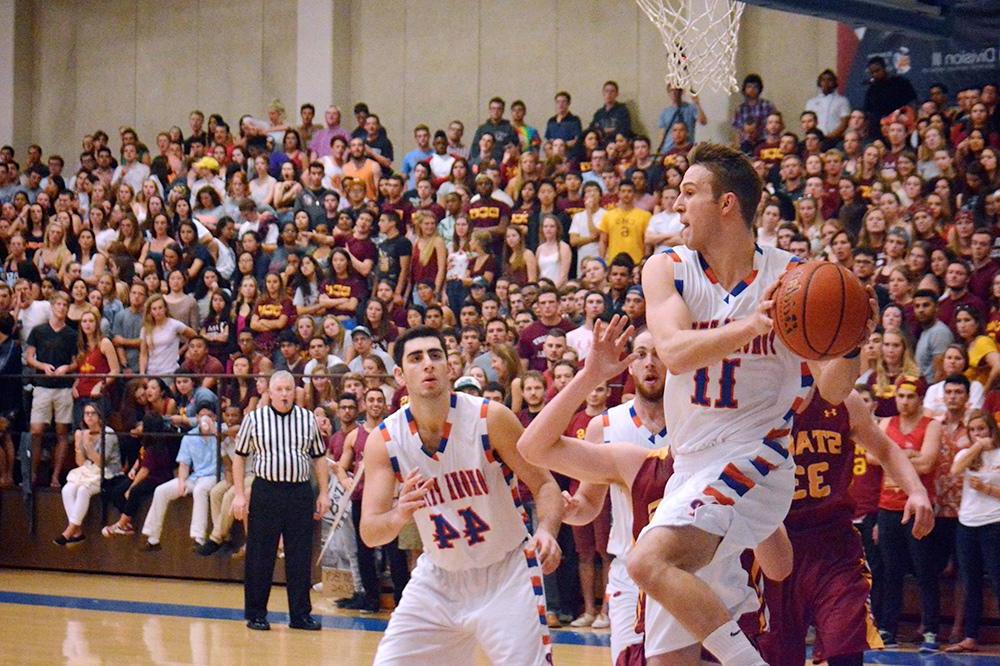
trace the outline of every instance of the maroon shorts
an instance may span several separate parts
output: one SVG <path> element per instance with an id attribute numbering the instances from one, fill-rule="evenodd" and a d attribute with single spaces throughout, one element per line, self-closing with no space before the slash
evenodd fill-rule
<path id="1" fill-rule="evenodd" d="M 610 499 L 606 497 L 604 506 L 592 522 L 583 526 L 572 526 L 572 530 L 577 553 L 580 560 L 593 561 L 595 554 L 601 554 L 603 558 L 607 558 L 607 549 L 611 522 Z"/>
<path id="2" fill-rule="evenodd" d="M 767 580 L 765 586 L 765 598 L 770 618 L 770 630 L 757 639 L 764 659 L 770 666 L 802 666 L 806 658 L 806 635 L 810 625 L 816 626 L 816 644 L 826 658 L 855 654 L 882 646 L 869 609 L 870 574 L 865 560 L 860 537 L 854 528 L 844 526 L 834 530 L 816 530 L 804 535 L 790 534 L 794 554 L 792 574 L 784 581 L 777 583 Z"/>
<path id="3" fill-rule="evenodd" d="M 614 666 L 645 666 L 646 662 L 644 654 L 644 645 L 640 643 L 628 645 L 622 652 L 620 652 Z"/>

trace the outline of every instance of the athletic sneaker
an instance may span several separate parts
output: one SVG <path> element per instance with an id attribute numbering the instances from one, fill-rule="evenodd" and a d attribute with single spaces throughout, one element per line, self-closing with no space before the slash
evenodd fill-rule
<path id="1" fill-rule="evenodd" d="M 940 648 L 936 633 L 932 632 L 925 632 L 923 635 L 923 641 L 919 648 L 919 652 L 924 653 L 931 653 L 938 652 Z"/>
<path id="2" fill-rule="evenodd" d="M 879 634 L 885 648 L 898 648 L 899 644 L 894 634 L 893 634 L 886 630 L 879 630 Z"/>
<path id="3" fill-rule="evenodd" d="M 102 530 L 102 536 L 106 537 L 121 536 L 130 536 L 135 534 L 134 529 L 123 527 L 116 523 L 105 527 Z"/>
<path id="4" fill-rule="evenodd" d="M 598 615 L 594 621 L 591 626 L 592 629 L 605 629 L 610 626 L 610 622 L 609 617 L 603 612 Z"/>
<path id="5" fill-rule="evenodd" d="M 586 613 L 580 616 L 571 622 L 569 626 L 576 628 L 581 628 L 590 627 L 594 623 L 596 616 L 592 614 Z"/>

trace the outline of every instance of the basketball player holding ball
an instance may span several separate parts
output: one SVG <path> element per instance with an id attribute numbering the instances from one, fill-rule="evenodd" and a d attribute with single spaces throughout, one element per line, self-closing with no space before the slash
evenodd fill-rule
<path id="1" fill-rule="evenodd" d="M 660 648 L 666 652 L 699 642 L 725 665 L 754 666 L 766 664 L 735 621 L 732 603 L 739 595 L 718 572 L 719 566 L 734 567 L 742 550 L 756 547 L 780 526 L 791 504 L 796 475 L 788 441 L 791 418 L 813 384 L 825 401 L 838 404 L 848 397 L 858 373 L 857 353 L 821 364 L 809 361 L 808 367 L 777 338 L 770 315 L 775 283 L 794 260 L 788 252 L 756 245 L 752 227 L 762 185 L 748 158 L 725 145 L 701 144 L 692 151 L 675 208 L 681 215 L 683 245 L 669 249 L 646 262 L 642 280 L 647 299 L 647 319 L 659 355 L 670 372 L 663 395 L 674 469 L 662 501 L 628 557 L 628 571 L 642 590 L 659 603 L 648 607 L 646 630 L 660 633 Z"/>

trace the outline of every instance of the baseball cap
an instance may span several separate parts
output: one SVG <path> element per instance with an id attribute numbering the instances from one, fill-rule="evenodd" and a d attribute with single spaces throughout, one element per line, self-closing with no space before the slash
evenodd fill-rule
<path id="1" fill-rule="evenodd" d="M 641 285 L 632 285 L 626 290 L 626 295 L 633 294 L 637 294 L 639 297 L 644 299 L 644 294 L 643 289 Z"/>
<path id="2" fill-rule="evenodd" d="M 480 392 L 482 391 L 482 387 L 479 381 L 474 377 L 466 375 L 459 378 L 455 383 L 454 388 L 456 391 L 460 391 L 464 389 L 472 388 Z"/>
<path id="3" fill-rule="evenodd" d="M 361 334 L 371 339 L 372 334 L 369 328 L 365 326 L 356 326 L 351 332 L 352 339 L 356 334 Z"/>
<path id="4" fill-rule="evenodd" d="M 474 288 L 486 288 L 487 284 L 486 280 L 482 277 L 478 277 L 473 280 L 471 287 Z"/>

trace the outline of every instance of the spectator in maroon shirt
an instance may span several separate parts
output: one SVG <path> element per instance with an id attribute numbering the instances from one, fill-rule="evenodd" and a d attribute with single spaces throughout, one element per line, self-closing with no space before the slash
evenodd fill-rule
<path id="1" fill-rule="evenodd" d="M 973 234 L 970 242 L 971 258 L 971 272 L 968 284 L 969 291 L 984 302 L 989 302 L 993 279 L 1000 271 L 1000 264 L 990 257 L 993 244 L 993 235 L 988 229 L 977 229 Z M 981 314 L 986 311 L 980 310 Z"/>
<path id="2" fill-rule="evenodd" d="M 208 353 L 208 344 L 204 337 L 199 335 L 194 337 L 189 341 L 184 360 L 179 369 L 180 374 L 209 375 L 201 380 L 201 386 L 212 391 L 218 382 L 218 378 L 211 375 L 220 375 L 225 373 L 225 369 L 220 361 Z"/>
<path id="3" fill-rule="evenodd" d="M 554 287 L 545 287 L 540 290 L 537 298 L 538 312 L 538 320 L 531 323 L 521 332 L 518 347 L 518 353 L 526 370 L 544 371 L 547 367 L 544 351 L 544 343 L 551 329 L 559 329 L 567 333 L 574 328 L 572 322 L 562 317 L 559 310 L 559 304 L 558 293 Z"/>
<path id="4" fill-rule="evenodd" d="M 970 269 L 964 261 L 956 259 L 950 262 L 947 268 L 944 279 L 946 288 L 946 296 L 941 300 L 938 311 L 938 318 L 950 327 L 954 335 L 958 334 L 954 324 L 954 318 L 958 307 L 962 305 L 969 305 L 981 313 L 990 312 L 983 300 L 968 290 L 970 275 Z"/>

